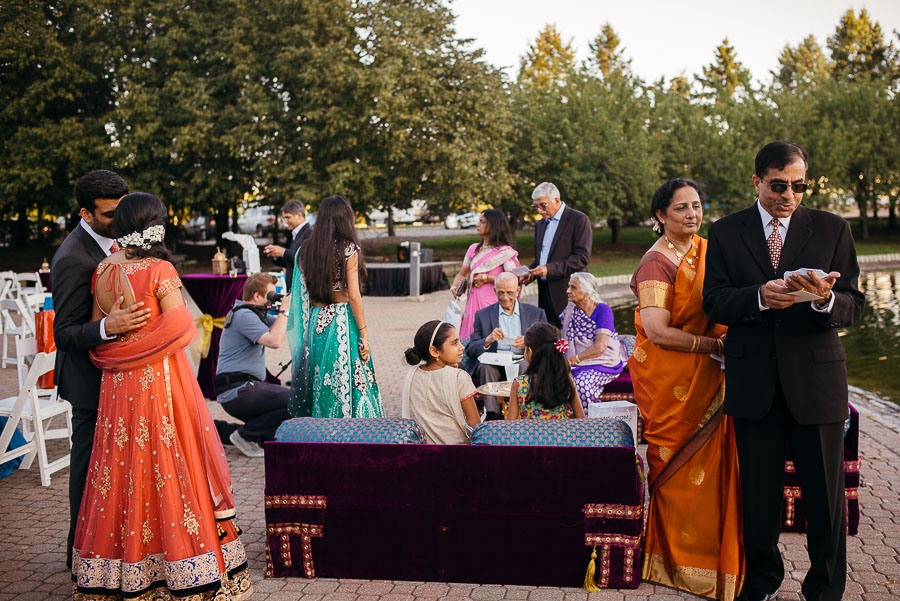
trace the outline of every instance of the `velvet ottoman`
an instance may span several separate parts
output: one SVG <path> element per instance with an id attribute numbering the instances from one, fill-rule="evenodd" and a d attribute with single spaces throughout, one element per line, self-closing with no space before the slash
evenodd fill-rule
<path id="1" fill-rule="evenodd" d="M 858 489 L 860 480 L 859 439 L 859 412 L 850 404 L 850 414 L 845 422 L 844 445 L 845 510 L 847 515 L 847 530 L 849 535 L 857 535 L 860 517 Z M 785 469 L 785 477 L 782 531 L 791 532 L 805 532 L 807 527 L 799 481 L 792 461 L 788 458 Z"/>
<path id="2" fill-rule="evenodd" d="M 292 576 L 564 586 L 582 586 L 592 549 L 597 548 L 596 581 L 600 586 L 635 588 L 640 582 L 640 552 L 644 494 L 642 474 L 633 447 L 446 446 L 418 444 L 316 443 L 270 442 L 265 445 L 267 576 Z"/>

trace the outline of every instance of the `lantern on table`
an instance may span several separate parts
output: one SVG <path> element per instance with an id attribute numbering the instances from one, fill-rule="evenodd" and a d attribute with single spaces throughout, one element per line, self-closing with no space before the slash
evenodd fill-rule
<path id="1" fill-rule="evenodd" d="M 221 252 L 220 248 L 217 246 L 217 251 L 212 260 L 212 273 L 218 275 L 225 275 L 228 271 L 228 263 L 225 254 Z"/>

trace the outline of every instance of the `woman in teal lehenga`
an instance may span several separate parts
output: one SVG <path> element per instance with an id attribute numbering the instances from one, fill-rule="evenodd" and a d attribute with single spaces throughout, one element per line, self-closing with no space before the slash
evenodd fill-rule
<path id="1" fill-rule="evenodd" d="M 381 417 L 384 412 L 371 358 L 360 290 L 366 279 L 366 270 L 354 226 L 354 213 L 346 198 L 338 195 L 326 198 L 320 205 L 313 233 L 303 244 L 295 259 L 288 332 L 292 355 L 292 388 L 289 409 L 292 416 L 335 417 Z"/>

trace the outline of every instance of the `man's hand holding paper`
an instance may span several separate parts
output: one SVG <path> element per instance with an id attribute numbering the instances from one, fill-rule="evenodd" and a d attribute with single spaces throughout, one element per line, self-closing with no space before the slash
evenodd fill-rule
<path id="1" fill-rule="evenodd" d="M 830 300 L 832 287 L 841 273 L 834 271 L 827 274 L 819 269 L 809 268 L 798 269 L 798 270 L 785 272 L 785 283 L 790 290 L 789 294 L 796 296 L 798 301 L 809 300 L 819 301 L 818 305 L 825 305 Z"/>

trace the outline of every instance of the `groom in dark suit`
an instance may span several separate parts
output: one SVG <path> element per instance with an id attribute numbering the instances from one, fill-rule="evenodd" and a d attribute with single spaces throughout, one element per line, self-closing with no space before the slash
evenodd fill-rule
<path id="1" fill-rule="evenodd" d="M 724 347 L 726 380 L 724 409 L 733 419 L 738 454 L 743 502 L 743 529 L 746 571 L 741 600 L 773 599 L 784 577 L 784 564 L 778 549 L 783 499 L 785 455 L 788 447 L 798 475 L 808 527 L 808 550 L 811 566 L 801 587 L 806 601 L 841 600 L 846 578 L 846 528 L 843 461 L 843 423 L 849 412 L 844 350 L 836 330 L 859 321 L 865 301 L 857 286 L 859 270 L 849 224 L 837 215 L 800 206 L 806 186 L 807 159 L 802 147 L 779 141 L 762 148 L 757 155 L 752 179 L 759 200 L 752 206 L 721 219 L 710 226 L 702 307 L 713 321 L 730 326 Z M 785 280 L 785 272 L 805 268 L 821 269 L 826 277 L 792 275 Z M 797 297 L 797 292 L 815 295 L 815 301 Z"/>
<path id="2" fill-rule="evenodd" d="M 60 397 L 70 402 L 73 408 L 69 490 L 71 520 L 67 549 L 67 566 L 71 567 L 72 549 L 76 522 L 87 475 L 98 409 L 101 372 L 90 360 L 89 349 L 115 339 L 116 335 L 138 328 L 145 322 L 150 309 L 143 309 L 141 302 L 122 310 L 122 297 L 118 299 L 108 316 L 98 321 L 91 321 L 93 302 L 91 278 L 99 262 L 116 250 L 111 224 L 117 203 L 129 190 L 121 177 L 111 171 L 94 170 L 79 179 L 75 187 L 75 195 L 80 207 L 81 221 L 66 238 L 53 256 L 51 266 L 51 286 L 55 313 L 54 337 L 57 348 L 54 379 Z"/>
<path id="3" fill-rule="evenodd" d="M 539 305 L 545 312 L 550 323 L 560 327 L 559 315 L 567 305 L 566 291 L 570 277 L 573 273 L 586 270 L 592 252 L 592 233 L 590 219 L 583 213 L 566 206 L 560 199 L 560 194 L 555 184 L 544 182 L 536 187 L 532 194 L 533 208 L 544 218 L 535 226 L 534 253 L 535 259 L 529 266 L 530 272 L 520 280 L 523 285 L 537 278 L 539 297 Z"/>
<path id="4" fill-rule="evenodd" d="M 521 354 L 524 349 L 524 334 L 535 322 L 546 322 L 547 318 L 544 310 L 518 301 L 519 286 L 516 276 L 508 271 L 497 275 L 494 281 L 494 288 L 499 302 L 480 309 L 475 315 L 473 331 L 465 350 L 467 359 L 465 368 L 473 377 L 477 377 L 481 385 L 502 380 L 498 366 L 481 363 L 478 359 L 484 352 L 506 351 Z M 493 397 L 485 396 L 484 400 L 488 418 L 494 419 L 502 418 L 498 401 Z M 511 344 L 505 339 L 512 339 Z"/>
<path id="5" fill-rule="evenodd" d="M 290 200 L 281 208 L 281 219 L 292 231 L 292 240 L 287 249 L 277 245 L 267 245 L 264 250 L 267 255 L 271 257 L 274 264 L 285 268 L 285 274 L 287 291 L 290 292 L 292 287 L 293 273 L 296 255 L 303 241 L 312 235 L 312 226 L 306 222 L 306 208 L 300 200 Z"/>

